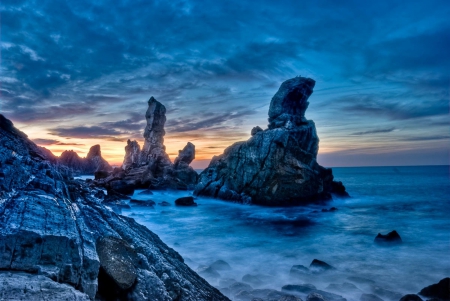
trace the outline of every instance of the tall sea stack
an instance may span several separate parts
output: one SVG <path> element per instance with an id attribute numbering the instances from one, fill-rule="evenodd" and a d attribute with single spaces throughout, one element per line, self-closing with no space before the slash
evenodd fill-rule
<path id="1" fill-rule="evenodd" d="M 210 196 L 226 200 L 272 206 L 279 206 L 300 205 L 330 199 L 333 192 L 347 196 L 343 183 L 333 181 L 332 169 L 321 167 L 316 161 L 319 145 L 319 141 L 314 122 L 305 118 L 305 112 L 309 104 L 308 99 L 312 93 L 316 82 L 312 78 L 296 77 L 283 82 L 272 99 L 269 110 L 269 125 L 266 131 L 257 126 L 251 131 L 252 136 L 249 140 L 236 143 L 226 149 L 222 155 L 214 156 L 208 167 L 200 175 L 194 194 L 200 196 Z"/>

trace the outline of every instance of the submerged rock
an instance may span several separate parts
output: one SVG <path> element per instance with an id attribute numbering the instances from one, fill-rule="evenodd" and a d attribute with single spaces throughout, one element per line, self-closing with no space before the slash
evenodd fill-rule
<path id="1" fill-rule="evenodd" d="M 402 240 L 400 236 L 395 229 L 386 235 L 379 233 L 378 234 L 375 238 L 374 242 L 380 244 L 398 244 L 402 243 Z"/>
<path id="2" fill-rule="evenodd" d="M 290 271 L 290 275 L 293 276 L 302 276 L 306 275 L 310 273 L 310 270 L 306 267 L 302 265 L 295 265 L 291 267 Z"/>
<path id="3" fill-rule="evenodd" d="M 229 300 L 187 266 L 180 255 L 161 241 L 157 235 L 128 217 L 118 215 L 104 205 L 98 193 L 81 180 L 72 180 L 70 169 L 61 165 L 54 165 L 46 160 L 46 155 L 8 120 L 0 115 L 0 217 L 0 299 L 47 300 L 103 300 L 112 297 L 124 300 L 185 300 Z"/>
<path id="4" fill-rule="evenodd" d="M 210 265 L 210 266 L 215 269 L 219 271 L 222 270 L 231 270 L 231 267 L 226 261 L 222 260 L 218 260 L 214 262 Z"/>
<path id="5" fill-rule="evenodd" d="M 198 183 L 194 191 L 194 195 L 203 195 L 233 201 L 273 206 L 284 205 L 296 205 L 331 199 L 332 188 L 340 185 L 333 183 L 332 171 L 319 165 L 316 160 L 317 156 L 319 139 L 317 135 L 314 122 L 305 118 L 304 114 L 308 104 L 307 99 L 311 95 L 315 82 L 308 78 L 297 77 L 292 79 L 285 81 L 272 99 L 269 111 L 269 128 L 265 130 L 255 128 L 250 139 L 243 142 L 238 142 L 227 148 L 222 155 L 213 157 L 208 167 L 200 174 Z"/>
<path id="6" fill-rule="evenodd" d="M 362 294 L 360 297 L 360 301 L 384 301 L 384 300 L 380 298 L 376 295 L 372 294 Z"/>

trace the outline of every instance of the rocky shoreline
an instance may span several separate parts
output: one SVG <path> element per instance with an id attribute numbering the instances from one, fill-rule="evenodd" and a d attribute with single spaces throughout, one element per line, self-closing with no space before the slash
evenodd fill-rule
<path id="1" fill-rule="evenodd" d="M 130 218 L 118 215 L 104 205 L 96 195 L 100 189 L 91 187 L 83 181 L 73 179 L 69 168 L 48 162 L 46 155 L 8 120 L 0 114 L 0 270 L 1 300 L 95 300 L 229 300 L 190 269 L 178 253 L 166 245 L 153 233 Z"/>

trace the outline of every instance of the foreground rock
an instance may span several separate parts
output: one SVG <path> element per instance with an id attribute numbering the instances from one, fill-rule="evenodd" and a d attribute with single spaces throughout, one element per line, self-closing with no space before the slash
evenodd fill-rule
<path id="1" fill-rule="evenodd" d="M 434 298 L 440 300 L 450 300 L 450 278 L 448 277 L 441 280 L 437 283 L 424 288 L 418 294 L 429 298 Z"/>
<path id="2" fill-rule="evenodd" d="M 331 199 L 331 193 L 347 195 L 342 183 L 333 182 L 332 170 L 320 166 L 316 161 L 319 144 L 314 122 L 305 118 L 304 113 L 309 104 L 307 100 L 312 93 L 315 83 L 313 79 L 297 77 L 284 82 L 272 99 L 269 110 L 269 127 L 265 130 L 256 127 L 252 131 L 252 136 L 249 140 L 236 143 L 226 149 L 222 155 L 214 157 L 208 167 L 200 174 L 198 183 L 195 189 L 195 195 L 202 195 L 244 203 L 250 203 L 273 206 L 284 205 L 296 205 Z"/>
<path id="3" fill-rule="evenodd" d="M 192 143 L 188 142 L 184 149 L 179 151 L 179 154 L 172 165 L 164 145 L 164 138 L 165 132 L 164 127 L 166 120 L 166 107 L 159 102 L 152 96 L 148 102 L 148 108 L 145 115 L 147 125 L 143 134 L 145 141 L 142 149 L 138 142 L 128 140 L 125 149 L 125 155 L 122 168 L 114 171 L 107 177 L 98 180 L 96 184 L 107 188 L 111 188 L 110 182 L 121 180 L 133 189 L 144 188 L 157 190 L 162 189 L 175 189 L 182 190 L 193 189 L 197 181 L 198 175 L 189 165 L 195 157 L 195 147 Z"/>
<path id="4" fill-rule="evenodd" d="M 182 197 L 175 200 L 175 205 L 180 206 L 197 206 L 197 203 L 194 202 L 194 198 L 190 196 L 186 197 Z"/>
<path id="5" fill-rule="evenodd" d="M 0 292 L 2 299 L 45 300 L 64 300 L 111 299 L 111 294 L 115 298 L 125 300 L 229 300 L 187 266 L 180 255 L 161 241 L 158 236 L 130 218 L 118 215 L 103 204 L 99 190 L 92 189 L 83 181 L 74 181 L 67 167 L 50 164 L 37 146 L 27 139 L 26 135 L 14 128 L 11 122 L 0 115 L 0 268 Z M 40 284 L 39 292 L 34 284 Z"/>
<path id="6" fill-rule="evenodd" d="M 86 157 L 82 159 L 75 151 L 71 150 L 64 151 L 57 159 L 59 163 L 72 169 L 73 172 L 77 174 L 93 174 L 99 171 L 112 171 L 112 168 L 108 162 L 101 156 L 101 152 L 100 145 L 93 145 L 90 149 Z"/>

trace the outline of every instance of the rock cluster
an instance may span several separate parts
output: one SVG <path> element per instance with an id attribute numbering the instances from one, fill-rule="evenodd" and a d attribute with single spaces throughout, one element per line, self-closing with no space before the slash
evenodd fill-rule
<path id="1" fill-rule="evenodd" d="M 164 127 L 166 120 L 166 108 L 152 96 L 148 102 L 148 108 L 145 115 L 147 123 L 144 133 L 145 142 L 142 149 L 137 141 L 132 141 L 128 140 L 125 149 L 125 155 L 121 170 L 114 170 L 109 176 L 99 182 L 100 185 L 114 189 L 114 181 L 118 181 L 115 186 L 134 188 L 167 189 L 181 189 L 179 190 L 193 189 L 197 181 L 198 175 L 189 165 L 195 157 L 195 147 L 192 143 L 188 142 L 184 149 L 179 151 L 179 155 L 172 164 L 165 150 L 164 139 L 165 132 Z"/>
<path id="2" fill-rule="evenodd" d="M 48 162 L 44 153 L 21 132 L 14 128 L 11 122 L 0 114 L 0 299 L 5 300 L 113 300 L 229 300 L 188 267 L 180 255 L 161 241 L 159 237 L 130 218 L 117 215 L 103 203 L 104 194 L 100 189 L 92 188 L 80 180 L 73 180 L 69 168 Z"/>
<path id="3" fill-rule="evenodd" d="M 101 156 L 101 152 L 100 145 L 93 145 L 90 149 L 86 157 L 82 159 L 75 151 L 71 150 L 64 151 L 57 159 L 59 163 L 68 167 L 72 169 L 75 174 L 93 174 L 98 171 L 112 171 L 112 168 L 108 162 Z"/>
<path id="4" fill-rule="evenodd" d="M 222 155 L 213 157 L 208 167 L 200 175 L 194 194 L 207 196 L 245 203 L 250 203 L 273 206 L 284 205 L 296 205 L 331 199 L 331 193 L 348 196 L 342 183 L 333 181 L 332 170 L 321 166 L 316 161 L 319 144 L 314 122 L 306 119 L 304 115 L 309 103 L 308 98 L 312 93 L 315 82 L 311 78 L 296 77 L 284 82 L 272 99 L 269 110 L 269 129 L 263 130 L 259 127 L 252 128 L 252 136 L 249 140 L 236 143 L 226 149 Z"/>

